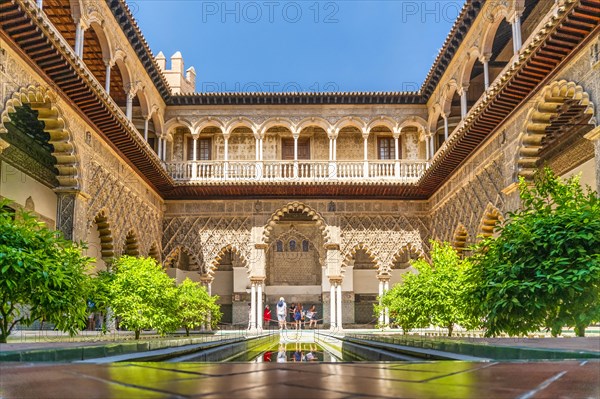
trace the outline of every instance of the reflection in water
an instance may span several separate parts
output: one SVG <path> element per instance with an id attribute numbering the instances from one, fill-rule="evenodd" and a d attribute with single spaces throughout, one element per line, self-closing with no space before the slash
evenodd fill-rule
<path id="1" fill-rule="evenodd" d="M 282 342 L 270 348 L 266 351 L 257 355 L 253 360 L 255 362 L 276 362 L 280 363 L 289 362 L 335 362 L 339 360 L 333 356 L 318 345 L 314 343 L 284 343 Z"/>

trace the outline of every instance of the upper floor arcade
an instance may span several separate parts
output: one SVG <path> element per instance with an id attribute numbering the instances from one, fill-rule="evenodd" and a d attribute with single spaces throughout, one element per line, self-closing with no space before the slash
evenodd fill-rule
<path id="1" fill-rule="evenodd" d="M 597 0 L 567 0 L 553 1 L 515 0 L 504 2 L 467 1 L 419 92 L 399 93 L 217 93 L 175 94 L 178 80 L 180 92 L 189 91 L 196 77 L 192 68 L 185 70 L 180 55 L 175 53 L 169 69 L 163 56 L 154 57 L 123 0 L 92 1 L 85 6 L 77 0 L 16 0 L 0 2 L 5 19 L 2 23 L 2 36 L 23 53 L 98 129 L 98 134 L 115 146 L 160 193 L 180 193 L 180 187 L 223 184 L 319 182 L 323 183 L 380 184 L 383 194 L 389 184 L 420 186 L 412 192 L 427 197 L 516 108 L 591 34 L 598 25 Z"/>

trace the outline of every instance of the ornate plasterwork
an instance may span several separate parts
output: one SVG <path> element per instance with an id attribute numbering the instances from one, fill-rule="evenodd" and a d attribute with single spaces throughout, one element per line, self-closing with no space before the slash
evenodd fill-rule
<path id="1" fill-rule="evenodd" d="M 163 252 L 168 255 L 176 248 L 182 246 L 188 249 L 189 253 L 198 258 L 198 262 L 203 265 L 203 273 L 212 274 L 217 266 L 224 249 L 231 249 L 236 251 L 244 264 L 248 266 L 252 263 L 250 247 L 251 243 L 251 221 L 249 217 L 183 217 L 166 218 L 163 223 Z"/>
<path id="2" fill-rule="evenodd" d="M 127 239 L 127 234 L 137 227 L 144 226 L 137 232 L 137 240 L 141 248 L 140 254 L 144 255 L 148 254 L 151 244 L 159 241 L 161 226 L 160 227 L 161 214 L 152 204 L 147 202 L 144 197 L 139 197 L 134 191 L 130 190 L 127 184 L 118 174 L 106 169 L 101 165 L 95 162 L 89 162 L 86 169 L 87 191 L 89 198 L 85 204 L 86 208 L 87 232 L 91 227 L 97 215 L 103 214 L 110 224 L 112 235 L 114 239 L 114 250 L 116 256 L 123 255 Z"/>
<path id="3" fill-rule="evenodd" d="M 428 226 L 429 221 L 424 218 L 397 216 L 345 216 L 340 219 L 341 235 L 341 251 L 344 267 L 350 262 L 357 249 L 366 249 L 376 263 L 380 273 L 385 273 L 391 269 L 395 258 L 405 247 L 410 246 L 418 253 L 428 252 L 429 246 L 428 241 L 430 237 Z"/>

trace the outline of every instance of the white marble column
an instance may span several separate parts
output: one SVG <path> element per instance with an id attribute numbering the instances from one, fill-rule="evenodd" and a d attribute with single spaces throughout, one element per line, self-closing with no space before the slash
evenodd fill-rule
<path id="1" fill-rule="evenodd" d="M 330 281 L 330 328 L 335 330 L 337 321 L 336 316 L 336 300 L 335 281 L 331 280 Z"/>
<path id="2" fill-rule="evenodd" d="M 445 141 L 449 140 L 448 139 L 449 133 L 448 120 L 448 116 L 444 114 L 442 114 L 442 116 L 444 123 L 444 133 Z"/>
<path id="3" fill-rule="evenodd" d="M 229 152 L 228 145 L 229 137 L 228 135 L 224 135 L 224 166 L 223 175 L 224 179 L 228 179 L 229 175 Z"/>
<path id="4" fill-rule="evenodd" d="M 369 177 L 369 173 L 368 152 L 368 131 L 367 133 L 363 133 L 363 148 L 364 158 L 363 175 L 364 179 Z"/>
<path id="5" fill-rule="evenodd" d="M 430 149 L 429 140 L 429 136 L 425 136 L 425 141 L 426 159 L 429 160 L 430 158 Z"/>
<path id="6" fill-rule="evenodd" d="M 299 134 L 295 133 L 293 134 L 294 146 L 294 156 L 293 177 L 297 179 L 299 175 L 298 170 L 299 165 L 298 162 L 298 142 Z"/>
<path id="7" fill-rule="evenodd" d="M 249 329 L 256 329 L 256 318 L 257 313 L 256 292 L 256 284 L 255 282 L 251 282 L 251 308 L 250 312 Z"/>
<path id="8" fill-rule="evenodd" d="M 342 284 L 341 280 L 337 282 L 336 291 L 336 326 L 338 330 L 343 328 L 342 325 Z"/>
<path id="9" fill-rule="evenodd" d="M 378 321 L 379 327 L 383 326 L 384 322 L 384 312 L 382 308 L 381 309 L 382 303 L 382 299 L 384 292 L 384 285 L 383 280 L 379 279 L 378 292 L 378 297 L 380 309 L 379 314 Z"/>
<path id="10" fill-rule="evenodd" d="M 126 95 L 126 116 L 129 121 L 132 121 L 133 103 L 134 94 L 130 93 L 132 92 L 127 92 Z"/>
<path id="11" fill-rule="evenodd" d="M 491 55 L 487 54 L 480 58 L 481 63 L 482 62 L 484 70 L 484 87 L 486 91 L 489 87 L 490 83 L 489 68 L 489 61 L 491 57 Z"/>
<path id="12" fill-rule="evenodd" d="M 385 326 L 389 326 L 390 321 L 389 320 L 389 309 L 390 308 L 386 307 L 384 309 L 384 324 Z M 389 290 L 389 279 L 385 279 L 387 280 L 384 280 L 384 294 L 388 292 Z"/>
<path id="13" fill-rule="evenodd" d="M 436 151 L 435 150 L 434 136 L 432 135 L 429 137 L 430 153 L 431 158 L 433 158 L 435 154 Z"/>
<path id="14" fill-rule="evenodd" d="M 394 142 L 395 154 L 395 158 L 394 175 L 397 179 L 400 178 L 400 149 L 399 142 L 400 132 L 398 132 L 393 134 Z"/>
<path id="15" fill-rule="evenodd" d="M 158 137 L 157 146 L 157 154 L 158 158 L 162 160 L 162 141 L 161 137 Z"/>
<path id="16" fill-rule="evenodd" d="M 143 134 L 145 142 L 148 142 L 148 136 L 149 122 L 150 116 L 148 116 L 144 118 L 144 132 Z"/>
<path id="17" fill-rule="evenodd" d="M 110 90 L 111 72 L 111 66 L 110 61 L 104 61 L 105 63 L 105 69 L 105 90 L 107 94 L 110 94 Z"/>
<path id="18" fill-rule="evenodd" d="M 521 16 L 519 12 L 515 12 L 510 21 L 512 29 L 513 42 L 513 46 L 514 54 L 518 54 L 520 49 L 522 45 L 522 41 L 521 34 L 522 36 L 521 27 L 521 22 L 520 20 Z"/>
<path id="19" fill-rule="evenodd" d="M 257 309 L 256 317 L 257 323 L 256 325 L 258 330 L 262 330 L 263 322 L 263 281 L 258 281 L 255 283 L 257 286 Z"/>
<path id="20" fill-rule="evenodd" d="M 75 33 L 75 39 L 74 50 L 77 57 L 82 58 L 82 54 L 84 34 L 81 21 L 76 22 Z"/>
<path id="21" fill-rule="evenodd" d="M 191 138 L 193 139 L 192 144 L 192 157 L 191 174 L 191 178 L 195 180 L 198 176 L 197 154 L 197 144 L 198 136 L 195 135 Z"/>
<path id="22" fill-rule="evenodd" d="M 461 117 L 463 120 L 466 116 L 468 112 L 467 96 L 468 90 L 468 86 L 462 86 L 462 90 L 460 99 L 461 101 Z"/>
<path id="23" fill-rule="evenodd" d="M 43 5 L 43 1 L 41 0 L 36 0 L 36 4 L 39 9 L 42 9 Z"/>

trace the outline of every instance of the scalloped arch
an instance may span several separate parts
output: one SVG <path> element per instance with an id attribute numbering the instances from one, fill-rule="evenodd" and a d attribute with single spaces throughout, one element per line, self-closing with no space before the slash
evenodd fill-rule
<path id="1" fill-rule="evenodd" d="M 172 267 L 173 262 L 177 259 L 182 252 L 188 255 L 190 260 L 190 265 L 195 265 L 199 268 L 201 267 L 201 263 L 198 258 L 198 257 L 193 254 L 187 247 L 183 245 L 179 245 L 174 248 L 165 258 L 163 264 L 164 268 Z"/>
<path id="2" fill-rule="evenodd" d="M 218 265 L 220 261 L 226 252 L 230 251 L 238 256 L 246 266 L 248 268 L 249 263 L 243 254 L 236 245 L 228 244 L 220 249 L 218 253 L 215 255 L 214 259 L 210 262 L 208 267 L 205 268 L 204 273 L 211 276 L 215 273 L 213 272 L 218 269 Z"/>
<path id="3" fill-rule="evenodd" d="M 480 224 L 478 228 L 478 237 L 482 237 L 485 238 L 493 236 L 494 230 L 498 223 L 502 223 L 504 221 L 504 217 L 499 209 L 490 203 L 488 203 L 482 217 Z"/>
<path id="4" fill-rule="evenodd" d="M 581 108 L 581 122 L 595 125 L 594 114 L 594 104 L 590 101 L 589 96 L 580 85 L 564 80 L 553 82 L 544 88 L 527 116 L 524 129 L 519 138 L 520 145 L 517 154 L 515 180 L 518 175 L 530 180 L 538 169 L 539 152 L 543 146 L 543 141 L 547 134 L 546 130 L 555 119 L 565 114 L 564 106 Z"/>
<path id="5" fill-rule="evenodd" d="M 11 122 L 9 114 L 15 112 L 17 108 L 27 104 L 38 113 L 38 120 L 44 122 L 45 126 L 44 131 L 50 135 L 49 143 L 54 147 L 52 154 L 56 159 L 57 179 L 61 188 L 77 189 L 81 188 L 80 166 L 73 138 L 62 112 L 56 105 L 56 94 L 48 89 L 40 86 L 31 85 L 21 89 L 13 94 L 6 102 L 0 117 L 0 134 L 8 132 L 4 124 Z"/>
<path id="6" fill-rule="evenodd" d="M 299 211 L 306 214 L 316 221 L 317 226 L 321 232 L 324 242 L 328 242 L 327 224 L 324 218 L 315 210 L 306 204 L 298 202 L 291 202 L 275 211 L 271 216 L 265 226 L 263 236 L 263 242 L 268 243 L 274 226 L 285 214 L 291 211 Z"/>
<path id="7" fill-rule="evenodd" d="M 107 211 L 104 209 L 98 213 L 94 219 L 91 227 L 95 224 L 98 231 L 100 237 L 101 257 L 106 263 L 110 263 L 114 257 L 114 243 L 112 231 L 111 227 L 111 223 L 108 216 Z"/>
<path id="8" fill-rule="evenodd" d="M 349 263 L 353 258 L 357 252 L 361 250 L 365 252 L 373 262 L 375 265 L 374 270 L 381 272 L 382 266 L 380 261 L 377 255 L 365 244 L 361 242 L 354 246 L 345 256 L 342 262 L 342 270 L 345 271 Z"/>
<path id="9" fill-rule="evenodd" d="M 468 232 L 465 226 L 461 222 L 455 230 L 453 236 L 453 240 L 452 244 L 455 249 L 461 256 L 466 249 L 469 238 Z"/>

